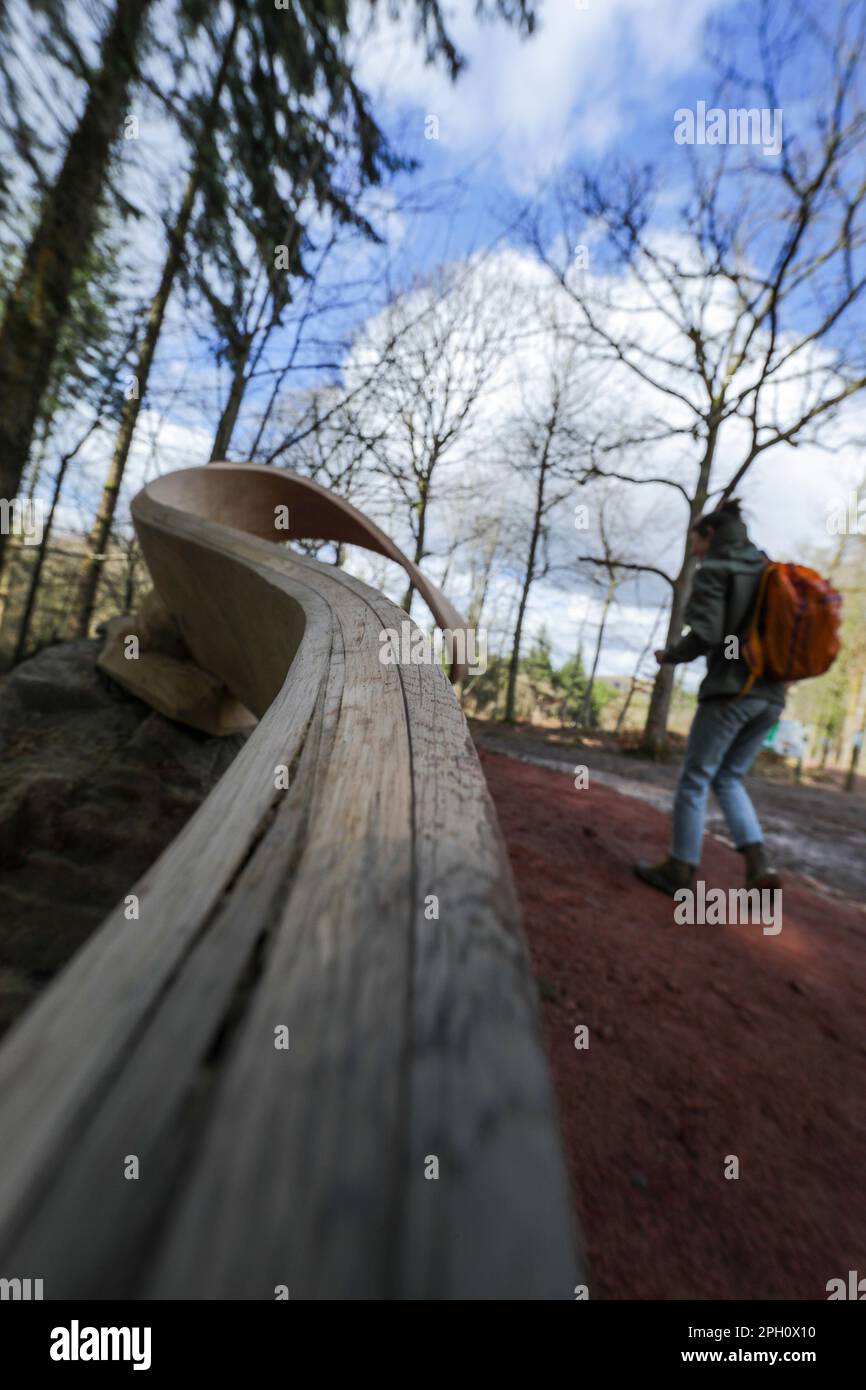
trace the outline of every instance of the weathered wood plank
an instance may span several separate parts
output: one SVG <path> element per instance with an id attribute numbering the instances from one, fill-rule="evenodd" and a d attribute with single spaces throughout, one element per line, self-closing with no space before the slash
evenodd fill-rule
<path id="1" fill-rule="evenodd" d="M 569 1297 L 584 1275 L 576 1247 L 551 1091 L 538 1035 L 534 995 L 510 877 L 489 796 L 456 699 L 438 667 L 382 665 L 379 635 L 406 615 L 358 581 L 265 541 L 280 484 L 269 471 L 258 504 L 245 492 L 249 471 L 221 466 L 137 500 L 136 519 L 151 572 L 194 657 L 262 720 L 211 797 L 137 888 L 141 916 L 131 923 L 119 908 L 0 1049 L 0 1263 L 43 1277 L 47 1297 L 269 1298 L 284 1284 L 295 1298 Z M 318 498 L 316 515 L 294 520 L 356 537 L 361 532 L 350 514 L 329 522 Z M 139 1157 L 139 1179 L 124 1178 L 124 1157 Z M 227 485 L 241 472 L 242 517 Z M 274 768 L 290 768 L 288 790 L 275 788 Z M 290 1049 L 275 1048 L 275 1028 L 289 1028 Z M 439 1161 L 438 1181 L 424 1176 L 431 1156 Z M 429 896 L 438 898 L 438 918 L 424 914 Z"/>

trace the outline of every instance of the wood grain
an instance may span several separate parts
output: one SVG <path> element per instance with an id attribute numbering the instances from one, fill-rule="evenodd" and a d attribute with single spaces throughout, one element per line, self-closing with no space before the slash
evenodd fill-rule
<path id="1" fill-rule="evenodd" d="M 382 665 L 379 633 L 406 617 L 384 597 L 336 569 L 294 555 L 267 536 L 281 476 L 249 466 L 213 465 L 160 479 L 135 500 L 135 522 L 155 585 L 196 661 L 261 720 L 228 772 L 176 841 L 136 886 L 139 920 L 127 920 L 122 903 L 0 1048 L 0 1272 L 43 1278 L 46 1298 L 272 1299 L 281 1284 L 296 1298 L 569 1298 L 586 1277 L 577 1247 L 549 1078 L 539 1039 L 535 995 L 507 863 L 491 803 L 455 694 L 437 665 Z M 295 522 L 357 535 L 355 516 L 340 509 L 331 523 L 308 511 Z M 460 615 L 419 576 L 414 582 L 454 627 Z M 140 1160 L 138 1180 L 123 1177 L 128 1154 Z M 289 768 L 288 789 L 274 786 L 277 765 Z M 289 1028 L 289 1050 L 273 1045 L 279 1026 Z M 438 919 L 424 914 L 431 894 L 438 898 Z M 431 1156 L 438 1160 L 439 1179 L 425 1177 Z"/>

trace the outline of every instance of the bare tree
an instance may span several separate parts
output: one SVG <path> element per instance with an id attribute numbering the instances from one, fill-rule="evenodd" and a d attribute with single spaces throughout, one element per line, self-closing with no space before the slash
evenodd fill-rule
<path id="1" fill-rule="evenodd" d="M 348 390 L 342 413 L 346 431 L 354 436 L 370 470 L 384 480 L 399 522 L 410 531 L 410 557 L 419 565 L 431 551 L 430 519 L 441 479 L 447 473 L 450 498 L 472 495 L 457 471 L 458 462 L 464 469 L 489 441 L 490 411 L 513 332 L 513 295 L 498 275 L 496 266 L 479 263 L 458 272 L 446 267 L 391 301 L 355 345 L 345 373 Z M 408 612 L 413 592 L 410 584 L 402 601 Z M 360 393 L 353 388 L 358 376 L 364 385 Z"/>
<path id="2" fill-rule="evenodd" d="M 654 622 L 647 638 L 635 664 L 627 694 L 617 718 L 615 730 L 617 736 L 621 733 L 639 682 L 641 678 L 641 672 L 651 652 L 656 646 L 658 629 L 665 614 L 666 604 L 662 604 L 659 608 Z"/>
<path id="3" fill-rule="evenodd" d="M 659 178 L 646 171 L 616 171 L 609 176 L 574 170 L 558 187 L 556 235 L 539 214 L 527 218 L 529 240 L 577 309 L 576 333 L 620 380 L 631 379 L 645 413 L 616 470 L 600 459 L 599 472 L 672 489 L 682 501 L 686 530 L 714 497 L 728 496 L 769 449 L 815 441 L 866 382 L 866 352 L 854 315 L 866 285 L 866 177 L 863 173 L 866 126 L 862 87 L 866 64 L 866 2 L 845 3 L 826 22 L 798 4 L 772 8 L 763 0 L 753 21 L 744 9 L 721 34 L 719 102 L 734 97 L 737 109 L 756 101 L 771 111 L 783 110 L 786 122 L 781 152 L 768 158 L 751 146 L 675 147 L 677 158 L 687 162 L 690 190 L 673 227 L 653 202 Z M 664 751 L 674 668 L 664 664 L 657 675 L 645 730 L 646 751 Z M 673 584 L 667 641 L 678 638 L 693 568 L 685 544 Z M 588 227 L 604 270 L 589 276 L 570 251 Z M 760 71 L 753 80 L 735 65 L 743 41 L 756 46 Z M 816 88 L 807 94 L 797 87 L 808 69 Z M 783 103 L 796 90 L 796 109 Z M 810 62 L 798 64 L 808 46 Z"/>
<path id="4" fill-rule="evenodd" d="M 578 722 L 582 725 L 589 725 L 591 721 L 593 691 L 599 663 L 608 617 L 622 579 L 622 573 L 617 565 L 614 547 L 605 518 L 605 510 L 610 504 L 610 498 L 606 497 L 599 508 L 598 527 L 603 560 L 602 567 L 604 575 L 604 593 L 593 659 L 581 702 Z"/>
<path id="5" fill-rule="evenodd" d="M 516 475 L 527 497 L 527 506 L 518 514 L 524 522 L 525 556 L 520 565 L 519 591 L 509 666 L 504 718 L 511 723 L 515 717 L 517 682 L 527 609 L 532 585 L 548 569 L 545 553 L 551 520 L 591 472 L 592 440 L 587 414 L 594 389 L 584 352 L 562 335 L 560 322 L 553 316 L 548 321 L 548 336 L 542 348 L 542 366 L 535 376 L 522 370 L 518 385 L 519 403 L 503 433 L 504 462 Z"/>

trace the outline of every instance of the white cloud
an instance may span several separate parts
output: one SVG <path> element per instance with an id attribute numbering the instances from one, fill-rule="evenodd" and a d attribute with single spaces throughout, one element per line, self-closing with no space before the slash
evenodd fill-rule
<path id="1" fill-rule="evenodd" d="M 753 540 L 773 558 L 813 563 L 833 547 L 827 524 L 828 507 L 864 478 L 866 472 L 860 440 L 866 439 L 866 403 L 854 399 L 824 436 L 824 444 L 780 445 L 759 457 L 738 488 Z M 554 527 L 553 554 L 559 570 L 556 580 L 538 581 L 532 591 L 524 640 L 525 648 L 544 626 L 558 664 L 572 655 L 580 635 L 584 661 L 592 659 L 602 602 L 577 558 L 580 551 L 597 552 L 592 531 L 581 538 L 571 522 L 571 502 L 594 498 L 591 488 L 568 499 Z M 498 631 L 490 649 L 507 649 L 515 595 L 525 553 L 533 489 L 532 478 L 514 476 L 500 452 L 483 450 L 463 457 L 459 451 L 454 466 L 463 488 L 471 477 L 474 513 L 490 518 L 503 510 L 513 535 L 508 555 L 492 589 L 485 621 Z M 666 485 L 619 485 L 613 517 L 620 557 L 676 574 L 684 550 L 686 510 L 682 496 Z M 609 616 L 600 670 L 608 674 L 628 674 L 650 633 L 666 589 L 663 581 L 647 575 L 624 581 Z M 522 336 L 482 407 L 480 423 L 494 438 L 504 430 L 510 405 L 519 403 L 512 384 L 518 380 L 528 392 L 543 391 L 551 340 L 540 332 Z M 664 420 L 673 418 L 669 405 L 659 409 L 658 394 L 638 383 L 620 367 L 610 365 L 590 406 L 612 425 L 638 419 L 650 405 Z M 666 441 L 628 454 L 619 463 L 621 470 L 694 482 L 700 445 L 689 438 Z M 632 320 L 628 331 L 639 341 L 655 343 L 670 324 L 644 301 L 637 286 L 623 278 L 619 281 L 621 316 Z M 537 264 L 512 249 L 489 258 L 482 274 L 519 288 L 532 304 L 539 287 Z M 722 432 L 711 486 L 718 491 L 736 469 L 748 449 L 749 425 L 732 420 Z M 444 555 L 463 520 L 450 505 L 448 484 L 442 484 L 433 505 L 428 536 L 433 556 Z M 788 421 L 796 418 L 804 383 L 793 378 L 776 390 L 769 419 Z M 458 562 L 449 569 L 448 593 L 458 604 L 465 603 L 468 587 L 467 570 Z M 713 331 L 724 332 L 730 308 L 721 297 L 707 317 Z M 829 356 L 815 351 L 810 364 L 819 372 L 830 367 Z M 685 680 L 691 689 L 703 674 L 697 663 Z M 431 558 L 424 567 L 438 580 L 440 560 Z M 395 515 L 380 521 L 394 531 Z M 374 333 L 381 328 L 374 318 L 367 327 Z M 659 643 L 664 642 L 666 619 L 659 632 Z"/>
<path id="2" fill-rule="evenodd" d="M 700 58 L 702 27 L 708 15 L 720 8 L 720 0 L 653 0 L 590 0 L 585 10 L 570 0 L 549 0 L 539 6 L 539 29 L 526 41 L 505 23 L 477 24 L 470 5 L 464 4 L 455 15 L 451 29 L 469 67 L 453 86 L 438 67 L 424 64 L 422 49 L 412 41 L 411 21 L 406 11 L 397 23 L 379 19 L 375 37 L 359 45 L 358 72 L 363 85 L 393 114 L 410 108 L 419 112 L 419 131 L 424 114 L 439 116 L 441 146 L 462 156 L 485 152 L 495 145 L 502 172 L 512 185 L 523 190 L 548 174 L 559 162 L 577 150 L 595 155 L 611 148 L 631 126 L 636 108 L 667 110 L 664 83 L 690 70 Z M 667 41 L 676 32 L 676 44 Z"/>

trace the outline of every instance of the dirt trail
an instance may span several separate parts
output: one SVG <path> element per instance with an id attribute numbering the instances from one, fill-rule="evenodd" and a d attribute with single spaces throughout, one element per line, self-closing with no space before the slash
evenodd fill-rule
<path id="1" fill-rule="evenodd" d="M 828 1279 L 866 1272 L 866 1019 L 866 913 L 856 904 L 829 898 L 795 875 L 785 883 L 783 931 L 765 936 L 759 926 L 676 926 L 671 902 L 631 877 L 631 861 L 655 854 L 666 842 L 668 818 L 654 807 L 597 782 L 580 792 L 560 773 L 481 750 L 482 760 L 509 849 L 542 1000 L 544 1029 L 562 1113 L 566 1147 L 593 1276 L 594 1298 L 824 1299 Z M 702 872 L 709 885 L 739 885 L 741 862 L 736 852 L 708 836 Z M 574 1029 L 584 1023 L 590 1029 L 588 1050 L 574 1049 Z M 739 1158 L 740 1179 L 724 1179 L 728 1155 Z"/>
<path id="2" fill-rule="evenodd" d="M 866 791 L 862 784 L 855 795 L 807 783 L 796 785 L 753 776 L 748 779 L 749 792 L 758 811 L 774 860 L 783 868 L 790 868 L 812 879 L 818 888 L 866 903 Z M 580 762 L 588 767 L 591 780 L 612 786 L 669 813 L 679 772 L 679 761 L 661 764 L 612 750 L 588 746 L 568 749 L 533 738 L 522 731 L 518 735 L 475 721 L 472 733 L 477 745 L 569 774 Z M 708 831 L 730 845 L 727 828 L 715 801 L 711 796 L 707 819 Z M 657 842 L 658 858 L 667 848 L 667 833 Z"/>

